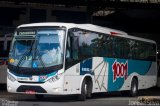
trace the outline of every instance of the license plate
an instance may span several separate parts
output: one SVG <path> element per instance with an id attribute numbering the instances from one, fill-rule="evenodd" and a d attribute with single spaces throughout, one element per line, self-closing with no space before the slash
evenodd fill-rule
<path id="1" fill-rule="evenodd" d="M 33 90 L 26 90 L 25 93 L 28 94 L 34 94 L 37 93 Z"/>

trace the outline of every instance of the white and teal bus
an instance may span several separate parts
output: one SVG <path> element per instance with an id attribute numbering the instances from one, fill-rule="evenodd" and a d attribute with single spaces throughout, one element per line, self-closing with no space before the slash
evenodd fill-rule
<path id="1" fill-rule="evenodd" d="M 156 86 L 157 78 L 156 48 L 156 42 L 152 40 L 131 36 L 126 33 L 122 31 L 117 30 L 98 26 L 90 24 L 59 23 L 35 23 L 31 24 L 19 25 L 15 31 L 9 55 L 9 60 L 7 73 L 7 88 L 8 92 L 14 93 L 18 93 L 35 94 L 37 98 L 44 97 L 42 96 L 47 94 L 56 95 L 64 95 L 77 94 L 79 99 L 80 100 L 84 100 L 88 97 L 91 97 L 92 93 L 102 92 L 123 91 L 127 91 L 132 96 L 136 96 L 139 90 L 148 88 Z"/>

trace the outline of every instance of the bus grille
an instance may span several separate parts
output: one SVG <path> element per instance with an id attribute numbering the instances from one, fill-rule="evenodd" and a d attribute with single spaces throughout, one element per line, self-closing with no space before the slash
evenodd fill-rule
<path id="1" fill-rule="evenodd" d="M 46 90 L 45 91 L 42 87 L 38 86 L 32 86 L 20 85 L 22 86 L 18 87 L 17 92 L 25 92 L 29 90 L 34 91 L 38 93 L 47 93 Z"/>

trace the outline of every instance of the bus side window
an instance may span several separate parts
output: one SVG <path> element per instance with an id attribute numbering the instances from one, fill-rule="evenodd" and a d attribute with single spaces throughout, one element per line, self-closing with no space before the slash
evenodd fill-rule
<path id="1" fill-rule="evenodd" d="M 66 68 L 70 68 L 68 67 L 72 66 L 78 62 L 79 60 L 78 53 L 79 55 L 79 42 L 78 37 L 73 35 L 74 34 L 69 34 L 68 38 L 67 38 L 66 53 Z"/>
<path id="2" fill-rule="evenodd" d="M 72 60 L 71 59 L 71 50 L 70 41 L 70 37 L 69 35 L 67 39 L 66 50 L 66 54 L 65 59 L 66 57 L 65 61 L 66 59 L 65 66 L 66 69 L 70 67 L 70 64 Z"/>
<path id="3" fill-rule="evenodd" d="M 66 53 L 66 59 L 70 59 L 71 57 L 71 50 L 70 41 L 70 37 L 67 38 Z"/>
<path id="4" fill-rule="evenodd" d="M 72 51 L 72 57 L 74 60 L 78 60 L 79 58 L 78 57 L 79 49 L 79 45 L 78 41 L 79 41 L 77 36 L 73 36 L 72 38 L 71 36 L 71 43 L 72 47 L 71 45 L 72 49 L 71 47 Z"/>

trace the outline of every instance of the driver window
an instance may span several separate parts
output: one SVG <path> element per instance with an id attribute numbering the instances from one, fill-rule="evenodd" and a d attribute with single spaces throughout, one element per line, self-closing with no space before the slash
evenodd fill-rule
<path id="1" fill-rule="evenodd" d="M 73 36 L 72 38 L 71 36 L 72 42 L 71 41 L 72 45 L 72 57 L 74 60 L 78 60 L 79 58 L 78 57 L 79 47 L 78 43 L 79 39 L 78 41 L 78 36 Z"/>
<path id="2" fill-rule="evenodd" d="M 67 44 L 66 47 L 67 45 L 66 50 L 66 59 L 72 58 L 71 57 L 71 52 L 70 54 L 71 50 L 70 42 L 70 38 L 69 36 L 67 40 Z"/>
<path id="3" fill-rule="evenodd" d="M 66 68 L 69 68 L 70 66 L 74 66 L 73 65 L 78 63 L 79 61 L 78 52 L 79 54 L 79 43 L 78 36 L 76 36 L 71 32 L 69 32 L 68 35 L 66 47 Z"/>

